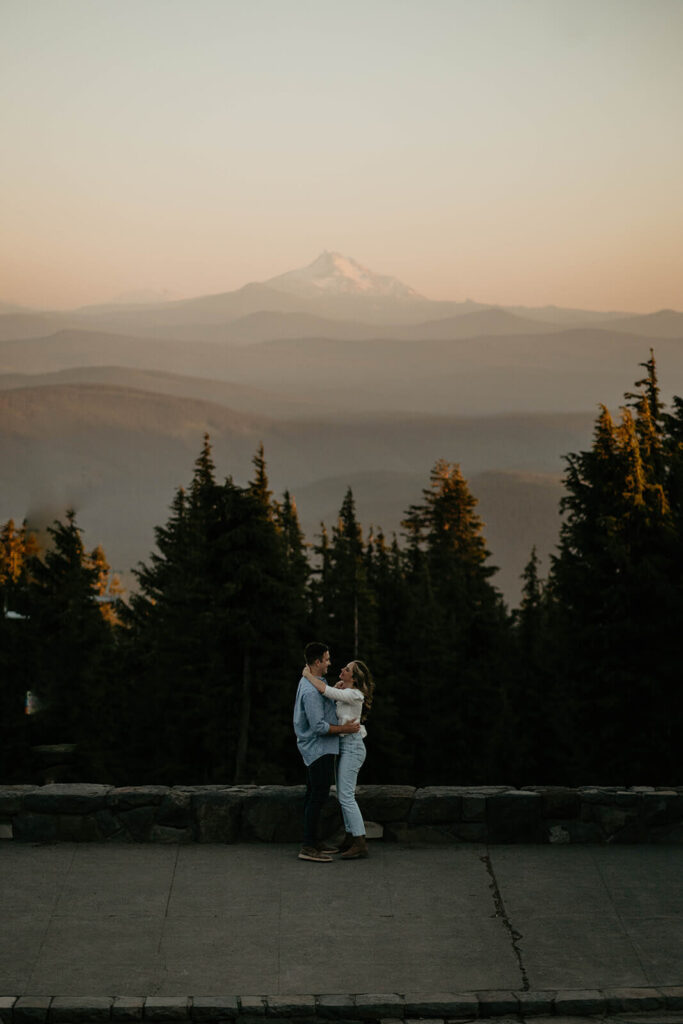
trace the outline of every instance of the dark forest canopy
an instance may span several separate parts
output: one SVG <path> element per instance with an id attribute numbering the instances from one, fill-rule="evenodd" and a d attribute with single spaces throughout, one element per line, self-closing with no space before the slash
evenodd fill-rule
<path id="1" fill-rule="evenodd" d="M 439 459 L 433 466 L 420 502 L 406 510 L 400 537 L 361 528 L 350 488 L 343 497 L 337 522 L 321 528 L 313 546 L 305 542 L 293 495 L 272 496 L 262 446 L 253 458 L 253 479 L 244 488 L 218 476 L 206 435 L 189 486 L 176 491 L 166 524 L 156 527 L 156 549 L 136 571 L 138 590 L 124 603 L 100 548 L 87 552 L 73 510 L 49 529 L 49 546 L 43 552 L 25 527 L 6 522 L 0 537 L 0 600 L 6 613 L 0 620 L 0 783 L 30 779 L 32 744 L 66 742 L 77 744 L 79 778 L 120 784 L 299 783 L 302 772 L 291 729 L 292 702 L 306 641 L 318 637 L 330 645 L 335 673 L 353 656 L 368 662 L 377 681 L 363 778 L 365 782 L 428 784 L 672 784 L 679 779 L 679 743 L 674 733 L 683 709 L 678 674 L 678 633 L 683 617 L 683 399 L 663 408 L 652 353 L 616 420 L 601 407 L 590 450 L 566 455 L 561 537 L 547 580 L 541 580 L 535 551 L 530 552 L 519 609 L 508 611 L 497 588 L 476 503 L 458 464 Z M 26 690 L 38 693 L 44 708 L 32 717 L 22 714 Z"/>

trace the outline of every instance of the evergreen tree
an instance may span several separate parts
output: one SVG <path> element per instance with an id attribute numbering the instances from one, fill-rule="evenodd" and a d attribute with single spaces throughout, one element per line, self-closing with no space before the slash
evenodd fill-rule
<path id="1" fill-rule="evenodd" d="M 257 479 L 242 489 L 228 477 L 223 484 L 216 483 L 209 439 L 205 437 L 189 492 L 177 492 L 167 526 L 156 530 L 158 552 L 137 572 L 141 590 L 131 601 L 132 648 L 146 653 L 140 665 L 147 690 L 153 692 L 155 713 L 162 716 L 153 759 L 155 779 L 205 782 L 284 778 L 289 760 L 283 748 L 291 733 L 291 675 L 299 668 L 300 652 L 292 649 L 298 632 L 285 551 L 270 502 L 262 448 L 256 456 Z"/>
<path id="2" fill-rule="evenodd" d="M 342 503 L 337 523 L 332 530 L 331 541 L 324 532 L 318 551 L 321 561 L 318 594 L 321 634 L 330 645 L 337 668 L 340 658 L 345 662 L 353 658 L 362 658 L 361 651 L 369 658 L 376 636 L 375 601 L 367 582 L 362 529 L 357 519 L 353 493 L 349 487 Z"/>
<path id="3" fill-rule="evenodd" d="M 409 508 L 404 524 L 408 537 L 406 560 L 412 603 L 410 613 L 416 645 L 405 654 L 412 668 L 410 688 L 418 691 L 421 707 L 415 718 L 419 731 L 412 730 L 418 782 L 488 782 L 507 766 L 507 743 L 504 735 L 509 718 L 505 675 L 509 642 L 509 626 L 502 599 L 489 580 L 496 570 L 485 564 L 489 555 L 482 532 L 483 524 L 475 511 L 476 503 L 458 466 L 439 459 L 431 471 L 429 487 L 423 490 L 423 502 Z"/>
<path id="4" fill-rule="evenodd" d="M 592 450 L 567 456 L 565 511 L 558 556 L 553 560 L 552 581 L 559 627 L 558 648 L 571 673 L 565 680 L 568 695 L 567 718 L 573 725 L 573 738 L 577 756 L 573 781 L 595 780 L 620 784 L 663 782 L 676 767 L 671 745 L 661 739 L 669 735 L 672 707 L 681 707 L 676 680 L 676 624 L 681 612 L 681 538 L 670 501 L 671 449 L 657 383 L 654 356 L 645 365 L 646 374 L 615 424 L 604 407 L 597 420 Z"/>
<path id="5" fill-rule="evenodd" d="M 69 508 L 64 522 L 56 521 L 47 531 L 51 539 L 50 546 L 43 556 L 33 555 L 27 562 L 28 578 L 25 609 L 28 616 L 26 634 L 29 639 L 29 674 L 44 707 L 40 716 L 44 742 L 76 743 L 82 772 L 98 771 L 102 763 L 100 753 L 106 734 L 106 711 L 111 682 L 113 634 L 99 604 L 100 570 L 85 549 L 74 511 Z"/>
<path id="6" fill-rule="evenodd" d="M 531 784 L 531 780 L 541 780 L 549 785 L 564 782 L 567 760 L 572 754 L 566 743 L 566 724 L 562 713 L 564 689 L 558 683 L 554 653 L 551 642 L 551 622 L 552 608 L 551 593 L 540 577 L 540 563 L 535 545 L 522 575 L 522 593 L 519 608 L 513 613 L 514 649 L 511 711 L 512 729 L 515 739 L 515 755 L 518 784 Z"/>

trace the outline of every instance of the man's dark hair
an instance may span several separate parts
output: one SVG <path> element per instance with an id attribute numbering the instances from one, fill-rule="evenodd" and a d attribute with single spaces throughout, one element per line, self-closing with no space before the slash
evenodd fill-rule
<path id="1" fill-rule="evenodd" d="M 306 645 L 304 654 L 306 663 L 309 667 L 311 665 L 316 661 L 322 659 L 324 655 L 329 649 L 327 644 L 320 642 L 311 642 Z"/>

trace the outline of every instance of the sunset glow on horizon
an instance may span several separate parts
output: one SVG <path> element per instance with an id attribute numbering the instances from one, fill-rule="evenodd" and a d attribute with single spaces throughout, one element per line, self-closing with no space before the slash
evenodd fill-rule
<path id="1" fill-rule="evenodd" d="M 349 0 L 344 5 L 308 0 L 146 0 L 130 5 L 107 0 L 4 0 L 0 17 L 0 123 L 2 127 L 0 303 L 56 309 L 129 298 L 174 299 L 230 291 L 310 263 L 325 249 L 339 251 L 378 273 L 396 277 L 429 299 L 640 312 L 683 307 L 683 133 L 679 127 L 683 86 L 683 2 L 671 0 Z"/>

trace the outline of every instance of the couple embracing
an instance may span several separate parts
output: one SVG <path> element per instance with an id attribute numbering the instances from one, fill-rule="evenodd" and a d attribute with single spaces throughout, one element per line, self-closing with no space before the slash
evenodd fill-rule
<path id="1" fill-rule="evenodd" d="M 338 683 L 332 688 L 324 681 L 332 663 L 327 645 L 315 642 L 307 645 L 305 652 L 306 665 L 297 689 L 294 711 L 294 726 L 298 747 L 305 764 L 307 781 L 304 809 L 304 837 L 299 859 L 317 862 L 331 862 L 333 853 L 339 853 L 346 860 L 368 857 L 363 819 L 355 798 L 356 778 L 366 756 L 364 722 L 372 703 L 374 683 L 367 667 L 363 662 L 354 659 L 341 669 Z M 345 837 L 340 847 L 326 846 L 318 840 L 318 821 L 334 778 L 344 821 Z"/>

